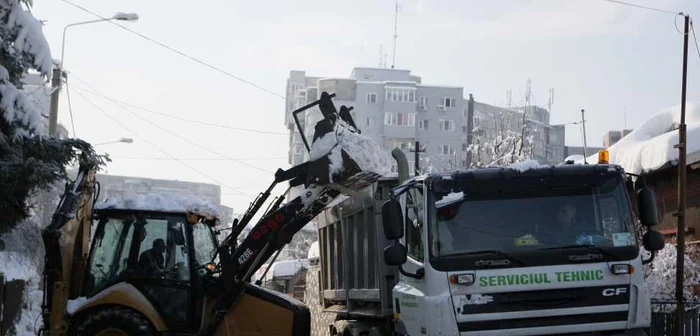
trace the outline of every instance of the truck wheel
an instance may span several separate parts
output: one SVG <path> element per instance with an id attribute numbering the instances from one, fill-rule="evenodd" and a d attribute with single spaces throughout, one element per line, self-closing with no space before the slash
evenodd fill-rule
<path id="1" fill-rule="evenodd" d="M 78 325 L 75 329 L 75 335 L 106 336 L 124 336 L 137 335 L 154 336 L 156 335 L 147 319 L 137 312 L 130 309 L 122 308 L 113 308 L 99 309 L 91 313 L 82 321 Z"/>
<path id="2" fill-rule="evenodd" d="M 377 325 L 370 328 L 369 332 L 369 336 L 388 336 L 388 334 L 384 326 L 380 325 Z"/>

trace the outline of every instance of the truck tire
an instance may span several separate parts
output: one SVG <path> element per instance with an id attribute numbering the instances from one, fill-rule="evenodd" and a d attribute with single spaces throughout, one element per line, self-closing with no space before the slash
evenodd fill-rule
<path id="1" fill-rule="evenodd" d="M 381 325 L 376 325 L 369 329 L 369 336 L 388 336 L 388 333 L 385 327 Z"/>
<path id="2" fill-rule="evenodd" d="M 133 310 L 125 308 L 111 307 L 112 308 L 98 309 L 91 313 L 76 325 L 73 335 L 98 336 L 113 336 L 120 335 L 127 336 L 134 335 L 157 336 L 147 319 L 141 314 Z"/>

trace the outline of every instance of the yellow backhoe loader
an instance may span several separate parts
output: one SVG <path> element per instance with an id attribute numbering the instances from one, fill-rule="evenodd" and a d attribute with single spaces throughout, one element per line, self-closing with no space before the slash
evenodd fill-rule
<path id="1" fill-rule="evenodd" d="M 271 186 L 256 198 L 240 221 L 236 220 L 226 238 L 218 243 L 215 232 L 220 219 L 195 209 L 171 210 L 156 210 L 123 203 L 97 203 L 100 185 L 96 180 L 96 166 L 82 162 L 77 177 L 67 188 L 49 226 L 42 233 L 46 251 L 44 278 L 43 329 L 38 333 L 51 336 L 66 335 L 214 335 L 307 336 L 310 332 L 310 317 L 308 307 L 285 295 L 250 284 L 251 275 L 272 257 L 272 262 L 293 236 L 338 196 L 361 190 L 378 180 L 380 174 L 364 169 L 337 143 L 315 159 L 286 170 L 279 169 Z M 332 100 L 335 95 L 323 92 L 319 100 L 297 110 L 293 114 L 309 153 L 317 141 L 333 131 L 360 134 L 346 106 L 337 111 Z M 284 203 L 285 194 L 273 201 L 240 244 L 236 243 L 240 234 L 266 201 L 276 184 L 289 181 L 289 188 L 304 185 L 302 195 Z M 311 147 L 296 115 L 316 105 L 324 117 L 316 124 Z"/>

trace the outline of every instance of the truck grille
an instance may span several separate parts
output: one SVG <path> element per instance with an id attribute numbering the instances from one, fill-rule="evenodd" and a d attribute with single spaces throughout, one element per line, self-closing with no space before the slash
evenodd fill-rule
<path id="1" fill-rule="evenodd" d="M 612 285 L 610 286 L 558 289 L 554 290 L 513 292 L 455 296 L 454 300 L 459 330 L 462 332 L 524 328 L 578 324 L 617 322 L 627 322 L 630 299 L 629 285 Z M 498 319 L 492 314 L 499 314 Z"/>
<path id="2" fill-rule="evenodd" d="M 512 329 L 521 328 L 529 328 L 547 326 L 558 326 L 580 324 L 612 322 L 623 322 L 627 321 L 627 311 L 615 312 L 584 314 L 556 316 L 551 316 L 532 318 L 512 319 L 502 320 L 480 321 L 464 322 L 458 323 L 459 332 Z"/>

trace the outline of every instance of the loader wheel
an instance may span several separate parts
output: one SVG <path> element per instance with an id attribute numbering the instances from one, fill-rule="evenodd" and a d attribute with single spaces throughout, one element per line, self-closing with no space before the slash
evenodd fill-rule
<path id="1" fill-rule="evenodd" d="M 150 325 L 149 321 L 139 313 L 130 309 L 122 308 L 115 308 L 99 309 L 87 316 L 76 328 L 76 335 L 95 336 L 128 336 L 135 335 L 154 336 L 156 335 Z"/>

